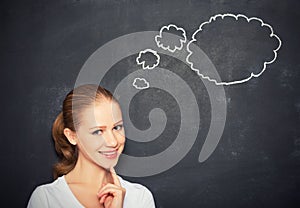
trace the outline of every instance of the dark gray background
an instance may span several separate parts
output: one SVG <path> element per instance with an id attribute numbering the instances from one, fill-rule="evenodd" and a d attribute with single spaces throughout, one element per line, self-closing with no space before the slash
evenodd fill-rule
<path id="1" fill-rule="evenodd" d="M 185 65 L 166 56 L 160 65 L 178 74 L 189 83 L 196 96 L 200 107 L 201 125 L 196 143 L 186 157 L 173 168 L 161 174 L 144 178 L 125 178 L 144 184 L 152 191 L 158 207 L 300 207 L 300 123 L 299 68 L 300 4 L 297 0 L 273 1 L 248 0 L 232 1 L 221 0 L 201 1 L 180 1 L 176 0 L 160 1 L 118 1 L 32 0 L 30 1 L 1 1 L 1 123 L 1 207 L 25 207 L 32 191 L 38 185 L 52 181 L 52 165 L 57 159 L 51 138 L 51 125 L 60 109 L 63 98 L 74 85 L 76 77 L 85 61 L 94 51 L 107 42 L 122 35 L 138 31 L 157 30 L 163 25 L 174 23 L 185 28 L 189 39 L 201 22 L 218 13 L 242 13 L 248 16 L 257 16 L 270 23 L 283 42 L 277 61 L 268 67 L 266 72 L 259 78 L 241 85 L 225 87 L 228 109 L 227 123 L 221 140 L 214 153 L 203 163 L 198 163 L 197 159 L 209 127 L 210 117 L 210 103 L 206 89 L 200 78 Z M 146 117 L 152 108 L 159 107 L 165 110 L 168 117 L 167 127 L 160 138 L 147 145 L 139 146 L 129 141 L 125 152 L 134 155 L 150 155 L 162 151 L 171 144 L 180 126 L 180 114 L 174 98 L 162 90 L 152 88 L 140 92 L 132 101 L 130 110 L 133 121 L 138 128 L 143 129 L 150 127 Z M 105 77 L 102 84 L 112 90 L 124 76 L 134 70 L 134 57 L 129 57 L 115 65 Z"/>

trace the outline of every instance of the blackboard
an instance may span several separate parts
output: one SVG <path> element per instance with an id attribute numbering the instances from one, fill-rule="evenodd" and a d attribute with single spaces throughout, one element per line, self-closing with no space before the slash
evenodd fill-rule
<path id="1" fill-rule="evenodd" d="M 149 157 L 166 151 L 177 139 L 180 132 L 180 144 L 161 159 L 162 163 L 155 168 L 151 161 L 136 172 L 124 171 L 124 166 L 119 168 L 125 179 L 144 184 L 152 191 L 157 207 L 300 207 L 300 155 L 299 36 L 298 20 L 300 19 L 299 2 L 294 0 L 285 1 L 249 0 L 234 1 L 222 0 L 200 1 L 193 0 L 181 1 L 177 0 L 155 1 L 63 0 L 33 1 L 1 1 L 1 90 L 2 94 L 1 139 L 1 157 L 2 201 L 3 207 L 25 207 L 32 191 L 37 185 L 52 182 L 52 166 L 57 160 L 51 136 L 52 123 L 59 112 L 65 95 L 77 84 L 92 78 L 124 100 L 134 89 L 129 105 L 124 108 L 143 143 L 133 138 L 136 132 L 129 130 L 125 153 L 134 157 Z M 188 54 L 186 47 L 201 24 L 218 14 L 242 15 L 249 18 L 254 17 L 269 25 L 281 41 L 274 62 L 267 65 L 263 73 L 244 82 L 230 85 L 221 85 L 200 76 L 186 61 Z M 263 63 L 271 60 L 280 41 L 269 36 L 270 28 L 260 26 L 260 21 L 235 20 L 231 17 L 205 25 L 196 37 L 201 59 L 197 56 L 192 58 L 202 61 L 199 66 L 200 74 L 214 78 L 218 71 L 216 81 L 242 80 L 252 73 L 259 74 L 264 67 Z M 172 52 L 156 46 L 155 38 L 161 28 L 171 24 L 183 28 L 187 39 L 182 49 Z M 152 69 L 142 69 L 136 60 L 140 51 L 147 48 L 155 50 L 161 59 L 159 65 Z M 100 57 L 99 52 L 115 43 L 121 50 L 112 50 L 103 63 L 112 64 L 111 68 L 100 68 L 85 77 L 78 78 Z M 143 76 L 149 80 L 150 88 L 139 90 L 134 88 L 132 79 Z M 164 127 L 155 138 L 150 139 L 142 133 L 151 128 L 150 114 L 157 128 Z M 211 154 L 202 149 L 208 137 L 219 139 Z M 123 57 L 116 55 L 124 49 L 128 49 Z M 183 33 L 175 31 L 168 40 Z M 184 111 L 189 115 L 182 118 Z M 174 161 L 171 166 L 167 161 Z M 178 157 L 184 149 L 185 153 Z M 216 128 L 211 130 L 213 123 Z"/>

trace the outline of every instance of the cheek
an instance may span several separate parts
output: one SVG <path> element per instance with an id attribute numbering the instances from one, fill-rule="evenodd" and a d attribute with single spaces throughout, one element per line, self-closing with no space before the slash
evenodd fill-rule
<path id="1" fill-rule="evenodd" d="M 125 146 L 126 138 L 124 137 L 120 137 L 119 139 L 118 137 L 119 149 L 119 150 L 120 155 L 123 151 Z"/>
<path id="2" fill-rule="evenodd" d="M 79 139 L 81 144 L 84 148 L 92 150 L 93 149 L 97 149 L 103 145 L 104 145 L 104 139 L 100 136 L 85 136 L 87 137 L 82 137 Z"/>
<path id="3" fill-rule="evenodd" d="M 123 130 L 120 134 L 119 132 L 117 138 L 119 143 L 124 144 L 126 140 L 125 131 Z"/>
<path id="4" fill-rule="evenodd" d="M 119 134 L 117 138 L 118 142 L 121 144 L 125 143 L 126 138 L 124 134 L 124 133 L 120 134 Z"/>

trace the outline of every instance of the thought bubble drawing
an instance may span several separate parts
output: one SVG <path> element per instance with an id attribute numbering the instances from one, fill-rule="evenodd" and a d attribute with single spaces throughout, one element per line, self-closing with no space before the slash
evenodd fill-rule
<path id="1" fill-rule="evenodd" d="M 140 90 L 149 88 L 149 86 L 150 86 L 148 81 L 146 79 L 142 78 L 135 78 L 133 84 L 133 85 L 136 89 L 140 89 Z"/>
<path id="2" fill-rule="evenodd" d="M 202 78 L 213 82 L 217 85 L 232 85 L 246 82 L 254 77 L 259 77 L 265 71 L 267 66 L 275 61 L 277 57 L 277 52 L 280 48 L 282 43 L 279 37 L 273 32 L 273 28 L 262 20 L 256 17 L 249 18 L 242 14 L 235 15 L 233 14 L 218 14 L 213 16 L 207 21 L 202 23 L 192 36 L 192 40 L 188 42 L 187 47 L 188 54 L 185 61 L 190 65 L 191 69 L 197 73 Z M 194 54 L 193 43 L 202 48 L 216 66 L 221 78 L 217 78 L 209 71 L 194 64 L 198 57 Z"/>
<path id="3" fill-rule="evenodd" d="M 168 127 L 170 120 L 178 120 L 178 131 L 174 132 L 173 142 L 167 147 L 158 152 L 151 154 L 144 154 L 143 150 L 141 155 L 135 155 L 125 151 L 121 155 L 116 169 L 119 175 L 134 177 L 145 177 L 159 174 L 168 170 L 180 162 L 189 153 L 191 149 L 197 145 L 196 141 L 199 137 L 200 126 L 200 108 L 198 101 L 199 91 L 194 91 L 188 82 L 179 75 L 168 69 L 157 67 L 149 72 L 148 70 L 134 70 L 121 79 L 123 80 L 113 79 L 106 83 L 107 75 L 113 68 L 118 63 L 126 58 L 130 58 L 146 48 L 157 48 L 157 53 L 167 55 L 185 64 L 185 61 L 187 52 L 184 46 L 180 54 L 174 53 L 158 48 L 156 44 L 153 40 L 158 31 L 143 31 L 124 35 L 116 38 L 106 43 L 89 56 L 77 76 L 74 88 L 83 84 L 89 83 L 101 85 L 110 90 L 120 103 L 123 114 L 123 119 L 126 124 L 126 138 L 136 143 L 137 149 L 142 150 L 140 147 L 148 147 L 149 142 L 165 138 L 163 134 Z M 132 100 L 141 95 L 139 90 L 131 86 L 135 77 L 144 77 L 154 88 L 164 91 L 174 98 L 174 101 L 179 108 L 178 117 L 169 117 L 167 112 L 159 106 L 154 105 L 149 106 L 149 111 L 145 112 L 146 118 L 150 125 L 147 129 L 138 129 L 130 117 L 130 112 Z M 208 159 L 215 150 L 223 134 L 226 122 L 227 114 L 227 105 L 225 92 L 223 86 L 217 86 L 209 82 L 203 82 L 208 94 L 210 105 L 209 113 L 211 116 L 209 129 L 202 135 L 204 142 L 199 155 L 198 161 L 202 163 Z M 194 52 L 200 58 L 196 64 L 200 64 L 204 68 L 208 68 L 218 74 L 216 68 L 206 55 L 202 49 L 195 45 L 199 49 Z M 168 39 L 178 39 L 177 35 L 170 33 L 165 33 Z M 112 82 L 118 83 L 115 88 L 111 86 Z"/>
<path id="4" fill-rule="evenodd" d="M 160 57 L 157 51 L 150 49 L 146 49 L 144 50 L 139 52 L 139 54 L 137 58 L 136 59 L 137 64 L 142 66 L 143 69 L 153 69 L 159 65 L 160 61 Z"/>
<path id="5" fill-rule="evenodd" d="M 155 36 L 155 41 L 158 47 L 163 48 L 161 49 L 167 50 L 173 53 L 174 52 L 177 50 L 181 50 L 182 49 L 184 44 L 187 40 L 187 38 L 186 33 L 184 29 L 173 24 L 168 24 L 170 25 L 164 26 L 160 29 L 159 33 L 160 34 Z M 178 34 L 180 38 L 178 38 L 175 42 L 174 40 L 170 40 L 163 35 L 163 33 L 167 32 L 172 33 L 174 30 L 174 33 L 180 33 Z"/>

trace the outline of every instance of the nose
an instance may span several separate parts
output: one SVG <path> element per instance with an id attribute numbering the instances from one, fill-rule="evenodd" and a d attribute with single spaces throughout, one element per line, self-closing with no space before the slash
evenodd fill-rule
<path id="1" fill-rule="evenodd" d="M 115 136 L 113 132 L 108 132 L 106 136 L 105 137 L 105 142 L 107 146 L 112 147 L 116 147 L 118 143 L 117 137 Z"/>

